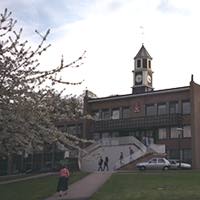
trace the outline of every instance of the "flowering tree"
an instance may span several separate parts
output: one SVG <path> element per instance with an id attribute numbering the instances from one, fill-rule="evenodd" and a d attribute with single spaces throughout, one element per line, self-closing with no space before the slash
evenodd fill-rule
<path id="1" fill-rule="evenodd" d="M 25 150 L 29 152 L 36 150 L 42 150 L 44 143 L 51 144 L 56 142 L 62 144 L 76 147 L 78 142 L 88 142 L 86 141 L 72 136 L 68 134 L 64 134 L 57 129 L 55 125 L 54 120 L 60 117 L 71 118 L 75 118 L 80 117 L 81 113 L 69 111 L 70 102 L 71 97 L 66 101 L 61 96 L 54 88 L 55 84 L 66 84 L 74 85 L 81 84 L 81 82 L 73 83 L 67 81 L 60 78 L 60 74 L 69 67 L 79 67 L 82 63 L 85 53 L 73 62 L 65 64 L 63 58 L 58 66 L 49 70 L 42 71 L 40 68 L 39 57 L 51 46 L 45 44 L 50 31 L 49 30 L 43 35 L 36 31 L 36 33 L 40 38 L 41 41 L 38 46 L 34 49 L 28 46 L 28 41 L 24 41 L 21 39 L 22 29 L 18 31 L 15 30 L 16 21 L 11 17 L 11 13 L 6 9 L 0 16 L 0 155 L 10 155 L 13 153 L 17 153 Z M 64 110 L 68 105 L 68 109 Z"/>

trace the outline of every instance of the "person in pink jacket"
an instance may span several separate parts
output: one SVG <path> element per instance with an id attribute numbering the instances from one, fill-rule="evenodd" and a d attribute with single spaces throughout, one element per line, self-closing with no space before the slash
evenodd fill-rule
<path id="1" fill-rule="evenodd" d="M 57 188 L 57 192 L 59 192 L 59 196 L 63 196 L 63 194 L 67 194 L 68 186 L 68 181 L 70 174 L 68 168 L 65 166 L 63 166 L 60 170 L 59 174 L 59 178 Z"/>

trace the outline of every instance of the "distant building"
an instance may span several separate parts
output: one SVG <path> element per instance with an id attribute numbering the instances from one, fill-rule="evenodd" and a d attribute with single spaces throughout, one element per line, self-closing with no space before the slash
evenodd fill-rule
<path id="1" fill-rule="evenodd" d="M 84 113 L 88 116 L 92 116 L 85 119 L 75 127 L 83 137 L 97 140 L 101 138 L 128 136 L 133 136 L 146 143 L 165 144 L 168 158 L 173 158 L 180 159 L 184 161 L 192 163 L 193 168 L 200 169 L 200 86 L 193 81 L 193 75 L 189 86 L 159 90 L 154 90 L 153 85 L 153 73 L 151 64 L 152 58 L 143 45 L 134 59 L 133 84 L 131 94 L 110 96 L 101 98 L 89 98 L 87 95 L 87 91 L 84 101 Z"/>

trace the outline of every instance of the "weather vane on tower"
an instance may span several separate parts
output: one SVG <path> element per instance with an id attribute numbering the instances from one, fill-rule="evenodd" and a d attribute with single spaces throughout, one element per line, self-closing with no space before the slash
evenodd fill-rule
<path id="1" fill-rule="evenodd" d="M 144 44 L 144 27 L 142 25 L 138 28 L 140 28 L 140 31 L 141 43 Z"/>

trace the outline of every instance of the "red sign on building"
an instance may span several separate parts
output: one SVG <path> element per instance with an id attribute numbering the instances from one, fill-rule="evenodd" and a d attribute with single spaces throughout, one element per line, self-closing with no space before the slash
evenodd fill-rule
<path id="1" fill-rule="evenodd" d="M 139 103 L 135 103 L 133 107 L 134 112 L 136 113 L 140 112 L 141 108 Z"/>

